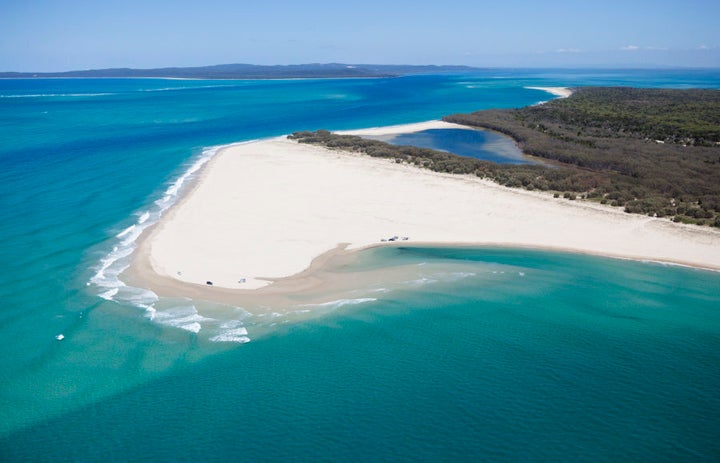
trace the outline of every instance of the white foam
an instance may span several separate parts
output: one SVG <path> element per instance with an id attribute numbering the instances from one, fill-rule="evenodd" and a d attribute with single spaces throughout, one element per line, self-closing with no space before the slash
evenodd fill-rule
<path id="1" fill-rule="evenodd" d="M 136 228 L 136 225 L 133 224 L 122 231 L 115 236 L 118 238 L 122 238 L 131 232 Z"/>
<path id="2" fill-rule="evenodd" d="M 119 289 L 120 288 L 113 288 L 105 292 L 99 294 L 100 297 L 107 300 L 112 300 L 112 297 L 116 295 L 118 293 Z"/>
<path id="3" fill-rule="evenodd" d="M 192 323 L 201 321 L 212 320 L 201 315 L 196 313 L 185 317 L 177 318 L 172 320 L 167 324 L 174 325 L 183 325 L 187 323 Z"/>
<path id="4" fill-rule="evenodd" d="M 141 308 L 147 309 L 159 300 L 158 296 L 151 290 L 129 286 L 122 284 L 118 289 L 117 294 L 113 296 L 113 300 L 126 303 Z"/>
<path id="5" fill-rule="evenodd" d="M 205 320 L 203 319 L 205 318 L 198 314 L 197 310 L 194 305 L 190 304 L 191 305 L 176 306 L 163 310 L 155 307 L 155 319 L 164 323 L 173 325 Z"/>
<path id="6" fill-rule="evenodd" d="M 137 224 L 139 225 L 134 225 L 128 228 L 126 233 L 121 237 L 119 237 L 123 240 L 119 243 L 122 248 L 131 248 L 131 253 L 135 246 L 132 246 L 145 229 L 141 224 Z"/>
<path id="7" fill-rule="evenodd" d="M 229 330 L 224 334 L 239 335 L 247 335 L 248 333 L 247 329 L 245 327 L 242 327 L 231 330 Z"/>
<path id="8" fill-rule="evenodd" d="M 182 325 L 175 325 L 182 329 L 193 332 L 193 333 L 197 333 L 201 330 L 201 326 L 199 323 L 195 322 L 193 323 Z"/>
<path id="9" fill-rule="evenodd" d="M 282 316 L 282 314 L 277 312 L 273 312 L 271 313 L 259 313 L 255 315 L 256 317 L 260 318 L 267 317 L 272 318 L 276 318 Z"/>
<path id="10" fill-rule="evenodd" d="M 220 327 L 222 330 L 219 334 L 210 338 L 210 341 L 217 342 L 228 342 L 245 343 L 250 341 L 247 329 L 242 325 L 242 321 L 238 320 L 232 320 L 221 323 Z"/>
<path id="11" fill-rule="evenodd" d="M 165 195 L 164 197 L 160 199 L 155 201 L 154 204 L 158 206 L 163 207 L 172 199 L 172 196 L 168 195 Z"/>
<path id="12" fill-rule="evenodd" d="M 355 305 L 370 302 L 377 301 L 377 298 L 357 298 L 353 299 L 341 299 L 327 302 L 323 303 L 313 304 L 304 304 L 298 307 L 310 307 L 332 309 L 336 309 L 348 305 Z"/>
<path id="13" fill-rule="evenodd" d="M 194 305 L 189 305 L 185 306 L 176 306 L 166 310 L 160 310 L 155 306 L 146 308 L 146 315 L 150 320 L 163 325 L 178 328 L 195 333 L 199 333 L 203 326 L 201 323 L 214 322 L 214 319 L 200 315 Z"/>
<path id="14" fill-rule="evenodd" d="M 149 219 L 150 215 L 150 214 L 147 210 L 140 215 L 140 216 L 138 220 L 138 224 L 142 225 L 144 223 Z"/>
<path id="15" fill-rule="evenodd" d="M 210 341 L 217 342 L 230 342 L 241 343 L 241 344 L 245 343 L 250 342 L 251 339 L 249 337 L 241 335 L 235 335 L 228 333 L 224 333 L 210 338 Z"/>
<path id="16" fill-rule="evenodd" d="M 126 285 L 119 279 L 119 275 L 129 266 L 130 258 L 137 245 L 138 238 L 142 235 L 143 231 L 157 222 L 166 210 L 174 204 L 187 181 L 222 148 L 228 145 L 205 148 L 201 153 L 177 179 L 169 185 L 162 197 L 162 201 L 155 201 L 149 209 L 136 213 L 137 219 L 135 223 L 128 226 L 115 235 L 116 242 L 109 253 L 102 257 L 97 265 L 95 274 L 89 279 L 88 286 L 95 286 L 102 291 L 99 295 L 106 298 L 146 308 L 158 299 L 154 293 L 138 288 L 134 291 L 125 291 Z M 115 293 L 110 291 L 116 289 Z"/>
<path id="17" fill-rule="evenodd" d="M 158 222 L 165 212 L 176 203 L 187 183 L 211 159 L 223 148 L 253 142 L 257 140 L 216 146 L 206 148 L 189 162 L 186 169 L 173 181 L 169 184 L 158 200 L 154 201 L 148 208 L 135 213 L 136 221 L 126 226 L 114 235 L 112 241 L 112 249 L 100 259 L 94 269 L 95 273 L 86 284 L 95 289 L 98 296 L 104 299 L 131 305 L 145 310 L 145 317 L 156 323 L 196 333 L 204 329 L 215 330 L 219 321 L 201 316 L 194 306 L 181 305 L 168 309 L 159 304 L 159 297 L 150 290 L 126 285 L 120 279 L 120 275 L 130 264 L 131 257 L 137 246 L 137 241 L 144 231 Z M 211 340 L 241 343 L 250 342 L 246 329 L 239 320 L 231 320 L 220 326 L 219 333 Z M 241 318 L 248 316 L 245 311 L 237 316 Z"/>
<path id="18" fill-rule="evenodd" d="M 122 282 L 119 281 L 118 276 L 127 266 L 125 259 L 131 255 L 133 249 L 126 246 L 114 246 L 112 251 L 101 260 L 99 268 L 94 276 L 90 280 L 88 284 L 93 284 L 101 288 L 113 288 L 123 286 Z"/>
<path id="19" fill-rule="evenodd" d="M 231 320 L 229 321 L 223 322 L 220 326 L 220 328 L 227 329 L 234 329 L 239 327 L 243 325 L 241 320 Z"/>

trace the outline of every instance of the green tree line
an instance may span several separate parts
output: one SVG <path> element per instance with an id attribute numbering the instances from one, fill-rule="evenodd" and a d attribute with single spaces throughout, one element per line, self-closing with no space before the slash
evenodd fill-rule
<path id="1" fill-rule="evenodd" d="M 439 172 L 475 175 L 511 187 L 554 192 L 556 197 L 590 200 L 624 208 L 626 212 L 671 218 L 675 221 L 720 227 L 720 91 L 611 88 L 579 88 L 569 98 L 553 100 L 545 104 L 516 109 L 482 111 L 446 116 L 444 120 L 474 127 L 494 130 L 514 138 L 524 153 L 550 160 L 552 165 L 500 164 L 418 147 L 399 146 L 355 136 L 339 135 L 323 130 L 312 132 L 296 132 L 288 137 L 303 143 L 319 144 L 330 148 L 363 153 L 375 157 L 389 158 Z"/>

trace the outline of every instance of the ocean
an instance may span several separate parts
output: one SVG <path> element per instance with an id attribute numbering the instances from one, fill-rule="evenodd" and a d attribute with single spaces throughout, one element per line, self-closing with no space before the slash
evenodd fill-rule
<path id="1" fill-rule="evenodd" d="M 679 88 L 720 87 L 720 70 L 516 70 L 374 79 L 231 81 L 137 79 L 68 79 L 0 80 L 0 264 L 3 269 L 0 289 L 0 461 L 574 461 L 720 461 L 720 273 L 669 265 L 520 249 L 385 247 L 364 252 L 348 272 L 381 271 L 401 275 L 390 284 L 373 286 L 323 305 L 258 316 L 237 308 L 184 299 L 160 298 L 146 290 L 125 285 L 119 277 L 140 233 L 171 207 L 202 165 L 223 145 L 319 128 L 337 130 L 426 121 L 452 113 L 533 104 L 553 97 L 532 87 L 615 85 Z"/>

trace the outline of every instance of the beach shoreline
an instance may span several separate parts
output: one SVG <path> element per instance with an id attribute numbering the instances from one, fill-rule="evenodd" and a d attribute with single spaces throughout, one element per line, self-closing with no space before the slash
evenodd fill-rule
<path id="1" fill-rule="evenodd" d="M 352 264 L 360 251 L 378 246 L 493 247 L 549 250 L 682 265 L 720 271 L 720 230 L 672 223 L 668 220 L 628 214 L 619 209 L 588 202 L 552 198 L 551 194 L 508 188 L 477 177 L 443 174 L 382 159 L 297 143 L 281 137 L 223 147 L 203 168 L 195 181 L 157 224 L 147 229 L 140 238 L 129 269 L 122 276 L 130 284 L 154 290 L 159 296 L 176 296 L 235 304 L 263 306 L 283 305 L 308 292 L 319 294 L 352 289 L 353 281 L 342 281 L 332 270 Z M 437 121 L 344 132 L 357 135 L 406 133 L 434 128 L 464 127 Z M 398 236 L 397 241 L 381 241 Z"/>
<path id="2" fill-rule="evenodd" d="M 525 87 L 526 89 L 539 90 L 547 92 L 560 98 L 566 98 L 570 97 L 573 93 L 572 89 L 568 87 L 544 87 L 528 86 L 530 87 Z"/>
<path id="3" fill-rule="evenodd" d="M 334 133 L 342 135 L 371 136 L 395 135 L 418 132 L 434 129 L 452 129 L 477 130 L 479 129 L 467 126 L 448 122 L 440 120 L 431 120 L 422 122 L 384 126 L 347 130 L 334 131 Z"/>

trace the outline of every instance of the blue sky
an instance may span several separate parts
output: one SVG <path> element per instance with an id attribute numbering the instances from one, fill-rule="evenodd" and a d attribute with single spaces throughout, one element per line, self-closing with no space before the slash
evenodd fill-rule
<path id="1" fill-rule="evenodd" d="M 561 66 L 675 66 L 720 67 L 720 1 L 627 1 L 607 0 L 602 2 L 509 0 L 492 2 L 462 0 L 408 1 L 378 0 L 353 1 L 215 0 L 114 0 L 0 0 L 0 71 L 56 71 L 87 68 L 189 66 L 226 63 L 287 64 L 326 62 L 394 64 L 463 64 L 477 66 Z"/>

